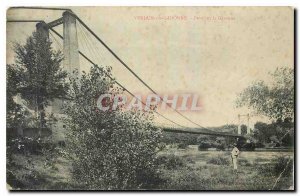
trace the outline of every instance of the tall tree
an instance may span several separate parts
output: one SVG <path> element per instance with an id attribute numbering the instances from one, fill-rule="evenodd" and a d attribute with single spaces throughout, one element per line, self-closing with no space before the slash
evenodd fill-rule
<path id="1" fill-rule="evenodd" d="M 248 87 L 242 92 L 237 100 L 238 106 L 246 106 L 253 109 L 257 112 L 266 116 L 273 120 L 278 121 L 284 121 L 288 120 L 290 121 L 294 121 L 294 69 L 286 67 L 281 68 L 277 68 L 275 72 L 271 74 L 273 78 L 273 83 L 270 85 L 266 85 L 265 81 L 257 81 Z"/>
<path id="2" fill-rule="evenodd" d="M 67 72 L 62 70 L 61 63 L 63 59 L 63 54 L 59 51 L 55 51 L 51 46 L 51 41 L 39 32 L 33 32 L 32 36 L 29 37 L 24 45 L 17 43 L 14 45 L 15 59 L 15 64 L 7 65 L 8 77 L 13 84 L 7 86 L 9 94 L 10 107 L 14 107 L 11 97 L 18 94 L 28 103 L 28 106 L 33 107 L 38 115 L 39 125 L 41 127 L 45 126 L 45 109 L 54 98 L 65 98 L 68 89 L 68 85 L 66 82 Z"/>

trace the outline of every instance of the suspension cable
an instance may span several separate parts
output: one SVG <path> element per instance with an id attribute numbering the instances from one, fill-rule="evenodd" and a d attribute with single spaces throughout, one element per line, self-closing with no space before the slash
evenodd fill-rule
<path id="1" fill-rule="evenodd" d="M 200 127 L 201 128 L 206 129 L 212 131 L 214 131 L 213 130 L 206 128 L 191 120 L 176 109 L 172 107 L 161 98 L 156 91 L 155 91 L 142 79 L 118 56 L 117 55 L 112 49 L 108 47 L 106 43 L 101 39 L 85 24 L 78 16 L 74 14 L 74 15 L 79 22 L 97 39 L 117 60 L 124 66 L 143 84 L 153 93 L 159 97 L 160 99 L 161 100 L 166 103 L 166 105 L 173 109 L 173 110 L 185 119 L 194 124 Z"/>
<path id="2" fill-rule="evenodd" d="M 115 79 L 113 78 L 107 73 L 103 70 L 100 69 L 97 64 L 95 64 L 92 60 L 82 53 L 83 52 L 78 51 L 81 56 L 83 57 L 95 67 L 100 71 L 103 73 L 112 80 L 116 82 L 117 85 L 121 87 L 121 88 L 127 92 L 133 97 L 137 99 L 139 101 L 144 105 L 146 106 L 146 105 L 142 100 L 137 97 L 130 91 L 121 84 Z M 177 125 L 178 126 L 185 128 L 187 128 L 183 126 L 168 118 L 161 114 L 155 110 L 153 110 L 155 113 L 162 117 L 170 122 L 171 122 Z M 60 35 L 59 37 L 63 39 L 63 36 L 62 36 L 57 32 L 51 28 L 49 29 L 54 32 L 59 35 Z"/>

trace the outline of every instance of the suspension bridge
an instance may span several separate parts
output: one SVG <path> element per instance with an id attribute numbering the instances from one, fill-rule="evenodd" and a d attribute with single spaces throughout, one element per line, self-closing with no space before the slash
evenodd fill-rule
<path id="1" fill-rule="evenodd" d="M 112 50 L 89 26 L 77 15 L 70 9 L 58 8 L 32 7 L 14 7 L 10 9 L 36 9 L 58 11 L 63 12 L 61 17 L 50 22 L 46 22 L 43 20 L 7 20 L 7 22 L 24 23 L 36 23 L 36 31 L 38 31 L 44 35 L 45 39 L 51 38 L 62 50 L 64 55 L 63 67 L 69 72 L 73 72 L 75 70 L 80 68 L 80 57 L 82 58 L 90 64 L 98 69 L 111 79 L 113 79 L 107 72 L 99 68 L 97 63 L 95 61 L 100 55 L 93 41 L 91 41 L 91 37 L 97 42 L 103 46 L 106 51 L 110 53 L 113 57 L 117 61 L 144 86 L 163 101 L 164 101 L 152 87 L 151 87 Z M 166 104 L 168 106 L 183 119 L 195 125 L 195 127 L 187 127 L 169 118 L 157 111 L 153 111 L 159 116 L 169 122 L 173 126 L 159 126 L 163 131 L 168 132 L 181 133 L 198 134 L 218 136 L 239 138 L 243 138 L 244 136 L 240 134 L 240 130 L 238 133 L 220 132 L 202 126 L 189 118 L 176 109 L 173 108 Z M 114 79 L 117 85 L 123 89 L 133 97 L 140 101 L 144 106 L 145 103 L 137 97 L 127 88 L 116 79 Z M 63 26 L 63 34 L 60 33 L 54 28 L 61 25 Z M 84 50 L 79 49 L 79 45 L 83 45 Z M 90 51 L 90 53 L 86 55 L 85 51 Z M 94 59 L 90 56 L 93 55 Z"/>

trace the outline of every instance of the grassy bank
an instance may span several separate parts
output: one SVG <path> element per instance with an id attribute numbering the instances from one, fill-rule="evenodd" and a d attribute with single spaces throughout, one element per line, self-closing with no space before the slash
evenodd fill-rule
<path id="1" fill-rule="evenodd" d="M 288 158 L 282 158 L 293 154 L 288 152 L 277 153 L 269 152 L 242 152 L 239 158 L 239 167 L 237 172 L 233 171 L 229 152 L 207 151 L 194 151 L 184 150 L 178 151 L 171 150 L 160 153 L 160 156 L 172 157 L 171 159 L 177 158 L 177 163 L 181 162 L 178 168 L 174 162 L 174 168 L 168 167 L 163 167 L 161 170 L 163 178 L 166 182 L 159 188 L 163 189 L 176 190 L 271 190 L 276 180 L 286 165 Z M 291 160 L 288 168 L 276 184 L 273 190 L 286 190 L 292 188 L 293 184 L 292 167 L 291 168 L 292 162 Z"/>
<path id="2" fill-rule="evenodd" d="M 160 181 L 157 186 L 152 189 L 161 190 L 271 190 L 276 180 L 286 165 L 286 161 L 283 157 L 292 156 L 292 152 L 242 152 L 239 158 L 239 167 L 237 172 L 233 171 L 229 152 L 213 151 L 181 150 L 175 149 L 171 149 L 161 152 L 158 156 Z M 14 188 L 24 189 L 53 190 L 61 190 L 76 189 L 77 186 L 72 183 L 71 178 L 71 163 L 59 156 L 52 157 L 51 155 L 26 155 L 16 154 L 11 157 L 12 163 L 7 173 L 8 180 L 8 184 Z M 276 190 L 286 190 L 291 188 L 293 184 L 292 168 L 289 167 L 279 180 L 274 188 Z"/>

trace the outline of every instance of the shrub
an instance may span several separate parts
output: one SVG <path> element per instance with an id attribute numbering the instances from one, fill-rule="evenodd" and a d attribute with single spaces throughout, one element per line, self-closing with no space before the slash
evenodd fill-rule
<path id="1" fill-rule="evenodd" d="M 260 142 L 256 142 L 258 143 L 255 143 L 255 148 L 264 148 L 266 146 L 262 143 Z"/>
<path id="2" fill-rule="evenodd" d="M 197 143 L 199 144 L 198 149 L 199 150 L 207 149 L 208 148 L 213 147 L 214 140 L 212 140 L 209 136 L 201 135 L 197 138 Z"/>
<path id="3" fill-rule="evenodd" d="M 200 145 L 199 143 L 198 150 L 204 150 L 209 148 L 213 146 L 211 144 L 206 142 L 202 142 Z"/>
<path id="4" fill-rule="evenodd" d="M 66 144 L 66 151 L 73 164 L 72 175 L 73 182 L 79 185 L 82 189 L 99 190 L 118 190 L 147 188 L 151 182 L 155 182 L 155 176 L 157 176 L 157 167 L 155 164 L 156 154 L 159 144 L 161 134 L 160 130 L 153 125 L 153 111 L 146 112 L 137 110 L 125 111 L 120 108 L 106 111 L 98 110 L 95 100 L 95 96 L 109 93 L 113 95 L 122 93 L 122 89 L 114 88 L 114 81 L 107 77 L 103 72 L 111 75 L 110 68 L 105 69 L 101 68 L 92 68 L 89 74 L 84 73 L 81 75 L 75 74 L 70 80 L 70 97 L 76 97 L 65 106 L 64 110 L 67 117 L 64 120 L 68 133 Z M 112 100 L 108 101 L 109 106 Z"/>
<path id="5" fill-rule="evenodd" d="M 214 144 L 215 147 L 219 150 L 225 150 L 226 146 L 226 141 L 224 137 L 218 137 L 217 136 L 216 141 Z"/>
<path id="6" fill-rule="evenodd" d="M 243 151 L 254 151 L 255 147 L 255 144 L 251 142 L 252 143 L 245 143 L 242 147 Z"/>
<path id="7" fill-rule="evenodd" d="M 51 139 L 47 138 L 42 138 L 44 139 L 39 138 L 23 137 L 17 137 L 19 138 L 8 139 L 7 144 L 7 153 L 10 154 L 19 154 L 17 153 L 26 154 L 37 154 L 35 155 L 42 154 L 43 152 L 43 150 L 54 150 L 56 146 L 57 145 L 53 143 Z"/>
<path id="8" fill-rule="evenodd" d="M 220 143 L 222 144 L 217 144 L 216 146 L 217 150 L 221 150 L 221 151 L 225 150 L 226 147 L 225 144 L 224 144 Z"/>

